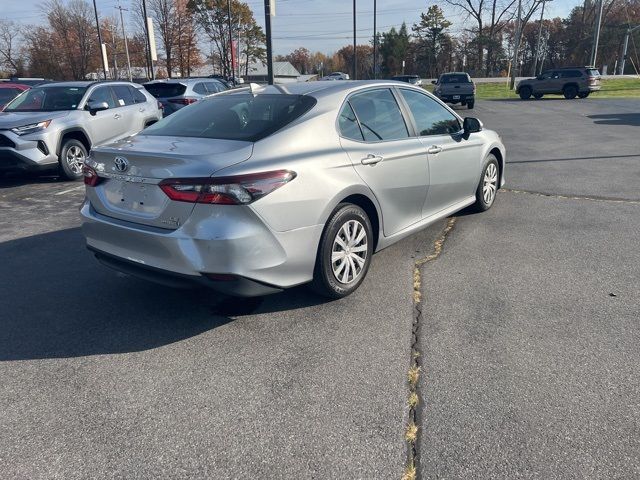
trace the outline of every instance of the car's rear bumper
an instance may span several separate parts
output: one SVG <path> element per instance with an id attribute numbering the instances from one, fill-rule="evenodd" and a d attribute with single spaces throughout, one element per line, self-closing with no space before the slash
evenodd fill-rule
<path id="1" fill-rule="evenodd" d="M 223 208 L 234 209 L 231 215 L 212 215 L 205 205 L 197 205 L 190 217 L 176 230 L 167 230 L 130 223 L 101 215 L 86 201 L 81 210 L 83 229 L 88 248 L 96 252 L 100 261 L 115 269 L 154 281 L 167 284 L 199 284 L 230 294 L 245 296 L 263 295 L 310 281 L 313 276 L 317 247 L 324 225 L 319 225 L 283 232 L 272 231 L 250 207 L 228 206 Z"/>
<path id="2" fill-rule="evenodd" d="M 463 103 L 470 102 L 474 101 L 475 95 L 473 94 L 453 94 L 449 95 L 438 95 L 438 98 L 442 101 L 448 103 Z"/>

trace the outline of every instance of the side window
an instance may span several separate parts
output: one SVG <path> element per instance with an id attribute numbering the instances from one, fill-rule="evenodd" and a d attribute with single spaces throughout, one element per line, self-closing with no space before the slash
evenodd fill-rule
<path id="1" fill-rule="evenodd" d="M 134 104 L 134 99 L 129 87 L 126 85 L 113 85 L 112 88 L 116 97 L 116 101 L 118 106 L 128 106 Z"/>
<path id="2" fill-rule="evenodd" d="M 116 108 L 116 103 L 113 97 L 110 86 L 103 86 L 97 88 L 91 93 L 89 97 L 88 102 L 106 102 L 110 108 Z"/>
<path id="3" fill-rule="evenodd" d="M 561 74 L 559 73 L 561 72 L 555 71 L 553 73 L 552 71 L 551 77 L 552 79 L 556 79 L 560 78 Z"/>
<path id="4" fill-rule="evenodd" d="M 193 88 L 193 91 L 199 94 L 206 95 L 208 94 L 207 90 L 204 83 L 196 83 Z"/>
<path id="5" fill-rule="evenodd" d="M 401 139 L 409 137 L 408 130 L 399 107 L 393 95 L 389 89 L 379 89 L 354 95 L 349 100 L 361 126 L 363 136 L 366 141 L 376 141 Z"/>
<path id="6" fill-rule="evenodd" d="M 459 119 L 437 102 L 428 96 L 412 90 L 401 89 L 401 94 L 407 103 L 416 123 L 417 130 L 420 136 L 453 134 L 459 132 L 461 128 Z"/>
<path id="7" fill-rule="evenodd" d="M 553 72 L 549 71 L 545 72 L 541 75 L 541 78 L 545 80 L 548 79 L 552 78 L 552 76 Z"/>
<path id="8" fill-rule="evenodd" d="M 351 105 L 347 102 L 343 107 L 340 113 L 338 121 L 340 134 L 344 137 L 347 138 L 360 141 L 364 140 L 364 139 Z"/>
<path id="9" fill-rule="evenodd" d="M 135 104 L 142 103 L 148 102 L 146 97 L 141 91 L 136 88 L 130 86 L 127 88 L 129 88 L 132 94 L 133 99 Z"/>
<path id="10" fill-rule="evenodd" d="M 569 70 L 562 72 L 561 78 L 578 78 L 582 76 L 581 72 L 577 70 Z"/>

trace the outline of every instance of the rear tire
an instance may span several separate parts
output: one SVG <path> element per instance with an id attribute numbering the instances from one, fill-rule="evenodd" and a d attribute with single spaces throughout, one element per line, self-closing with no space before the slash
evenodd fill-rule
<path id="1" fill-rule="evenodd" d="M 531 97 L 532 93 L 532 89 L 529 87 L 525 87 L 527 86 L 520 88 L 519 93 L 520 98 L 523 100 L 527 100 Z"/>
<path id="2" fill-rule="evenodd" d="M 87 157 L 87 150 L 83 143 L 76 139 L 68 139 L 63 143 L 59 157 L 59 161 L 60 177 L 69 180 L 76 180 L 82 178 L 82 169 L 84 161 Z"/>
<path id="3" fill-rule="evenodd" d="M 569 86 L 564 87 L 563 92 L 564 97 L 567 99 L 574 99 L 578 94 L 578 90 L 576 86 L 572 85 L 567 85 Z"/>
<path id="4" fill-rule="evenodd" d="M 539 93 L 537 93 L 532 96 L 537 100 L 541 99 L 543 96 L 543 94 Z"/>
<path id="5" fill-rule="evenodd" d="M 372 256 L 374 239 L 370 221 L 365 211 L 357 205 L 345 203 L 338 205 L 325 226 L 318 250 L 313 280 L 311 287 L 317 293 L 323 296 L 336 299 L 348 296 L 358 288 L 366 276 Z"/>
<path id="6" fill-rule="evenodd" d="M 473 109 L 474 107 L 474 101 L 471 101 L 467 103 L 468 110 L 469 109 Z"/>
<path id="7" fill-rule="evenodd" d="M 494 204 L 496 195 L 499 188 L 500 178 L 500 174 L 499 164 L 496 157 L 492 154 L 488 154 L 476 192 L 476 202 L 472 205 L 472 209 L 477 212 L 482 212 L 488 210 Z"/>
<path id="8" fill-rule="evenodd" d="M 590 92 L 581 92 L 583 93 L 579 93 L 578 96 L 581 99 L 587 98 L 589 96 Z"/>

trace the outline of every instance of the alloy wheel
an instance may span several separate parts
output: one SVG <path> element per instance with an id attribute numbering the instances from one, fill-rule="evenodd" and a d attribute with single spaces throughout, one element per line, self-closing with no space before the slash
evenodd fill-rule
<path id="1" fill-rule="evenodd" d="M 492 204 L 496 194 L 497 189 L 498 177 L 498 172 L 495 163 L 489 163 L 485 171 L 483 182 L 483 198 L 484 202 L 488 205 Z"/>
<path id="2" fill-rule="evenodd" d="M 79 146 L 73 145 L 67 149 L 66 156 L 66 160 L 67 164 L 73 173 L 77 175 L 81 174 L 85 158 L 84 152 Z"/>
<path id="3" fill-rule="evenodd" d="M 349 220 L 342 225 L 335 237 L 331 255 L 331 263 L 333 274 L 340 283 L 345 284 L 352 282 L 360 276 L 366 263 L 367 255 L 367 232 L 364 226 L 357 220 Z"/>

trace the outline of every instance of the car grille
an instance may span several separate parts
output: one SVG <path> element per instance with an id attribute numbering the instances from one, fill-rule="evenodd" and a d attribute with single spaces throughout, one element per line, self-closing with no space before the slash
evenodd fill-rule
<path id="1" fill-rule="evenodd" d="M 15 143 L 5 136 L 1 134 L 0 135 L 0 147 L 8 147 L 15 148 Z"/>

